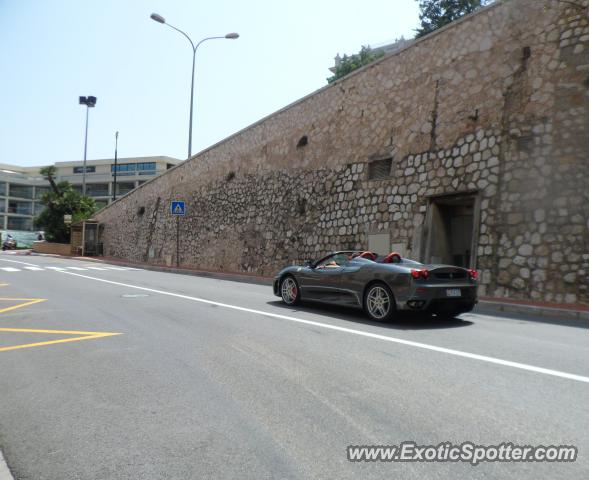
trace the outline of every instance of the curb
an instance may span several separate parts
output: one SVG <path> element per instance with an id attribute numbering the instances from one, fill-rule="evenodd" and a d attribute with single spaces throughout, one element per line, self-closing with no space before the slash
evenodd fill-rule
<path id="1" fill-rule="evenodd" d="M 14 478 L 11 473 L 4 459 L 2 452 L 0 450 L 0 480 L 14 480 Z"/>
<path id="2" fill-rule="evenodd" d="M 96 258 L 94 257 L 67 257 L 74 260 L 88 261 L 105 262 L 115 265 L 140 268 L 146 270 L 195 276 L 231 281 L 256 284 L 261 285 L 272 286 L 273 281 L 273 277 L 269 277 L 250 274 L 231 272 L 223 272 L 182 268 L 170 267 L 162 265 L 156 265 L 124 261 L 107 257 Z"/>
<path id="3" fill-rule="evenodd" d="M 534 315 L 551 318 L 560 318 L 572 320 L 585 321 L 589 322 L 589 311 L 578 310 L 552 307 L 521 304 L 507 303 L 497 301 L 483 300 L 479 300 L 477 307 L 478 310 L 485 311 L 523 314 Z"/>

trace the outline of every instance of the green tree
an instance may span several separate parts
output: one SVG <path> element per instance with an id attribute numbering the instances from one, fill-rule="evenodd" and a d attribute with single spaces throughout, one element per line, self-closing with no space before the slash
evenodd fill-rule
<path id="1" fill-rule="evenodd" d="M 416 31 L 416 39 L 440 28 L 467 14 L 471 13 L 492 2 L 494 0 L 418 0 L 420 12 L 419 17 L 421 25 Z"/>
<path id="2" fill-rule="evenodd" d="M 355 70 L 385 55 L 384 51 L 374 51 L 368 46 L 362 46 L 362 47 L 359 53 L 350 56 L 344 55 L 340 62 L 336 68 L 335 74 L 327 79 L 328 83 L 331 83 L 338 79 L 343 77 Z"/>
<path id="3" fill-rule="evenodd" d="M 49 166 L 41 169 L 40 173 L 44 176 L 51 186 L 51 190 L 43 195 L 40 202 L 47 207 L 35 218 L 35 227 L 44 230 L 46 238 L 51 241 L 62 243 L 68 243 L 70 239 L 70 227 L 64 223 L 64 215 L 71 215 L 74 222 L 89 218 L 96 210 L 95 202 L 92 198 L 82 195 L 72 187 L 70 183 L 65 181 L 57 183 L 55 180 L 56 170 L 55 166 Z"/>

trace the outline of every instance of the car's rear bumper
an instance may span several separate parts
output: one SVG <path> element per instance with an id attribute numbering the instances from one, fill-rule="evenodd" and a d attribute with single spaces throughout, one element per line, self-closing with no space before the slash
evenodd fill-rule
<path id="1" fill-rule="evenodd" d="M 397 310 L 434 313 L 464 313 L 472 310 L 477 302 L 477 286 L 472 284 L 463 285 L 423 286 L 415 288 L 407 298 L 402 300 L 397 299 Z M 449 290 L 455 291 L 460 290 L 460 296 L 449 296 Z"/>

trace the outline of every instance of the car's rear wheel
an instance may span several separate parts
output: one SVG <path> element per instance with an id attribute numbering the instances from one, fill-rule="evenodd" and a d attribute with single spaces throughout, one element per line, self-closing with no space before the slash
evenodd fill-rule
<path id="1" fill-rule="evenodd" d="M 395 301 L 392 293 L 388 286 L 379 282 L 369 286 L 365 293 L 364 300 L 364 309 L 367 315 L 372 319 L 378 321 L 389 321 L 394 315 L 396 310 Z"/>
<path id="2" fill-rule="evenodd" d="M 280 291 L 283 302 L 288 305 L 293 305 L 297 304 L 300 300 L 300 290 L 297 282 L 295 278 L 289 275 L 282 279 L 280 286 Z"/>

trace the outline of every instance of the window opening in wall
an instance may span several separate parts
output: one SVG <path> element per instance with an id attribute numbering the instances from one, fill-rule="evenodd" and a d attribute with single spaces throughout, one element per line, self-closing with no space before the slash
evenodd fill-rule
<path id="1" fill-rule="evenodd" d="M 371 180 L 386 179 L 390 177 L 392 162 L 392 158 L 388 158 L 384 159 L 378 160 L 373 161 L 368 164 L 368 179 Z"/>
<path id="2" fill-rule="evenodd" d="M 297 144 L 297 148 L 301 148 L 307 145 L 308 143 L 308 139 L 307 135 L 303 135 L 299 140 Z"/>
<path id="3" fill-rule="evenodd" d="M 523 59 L 529 59 L 531 56 L 531 49 L 529 46 L 525 46 L 524 48 L 523 46 L 522 53 Z"/>

